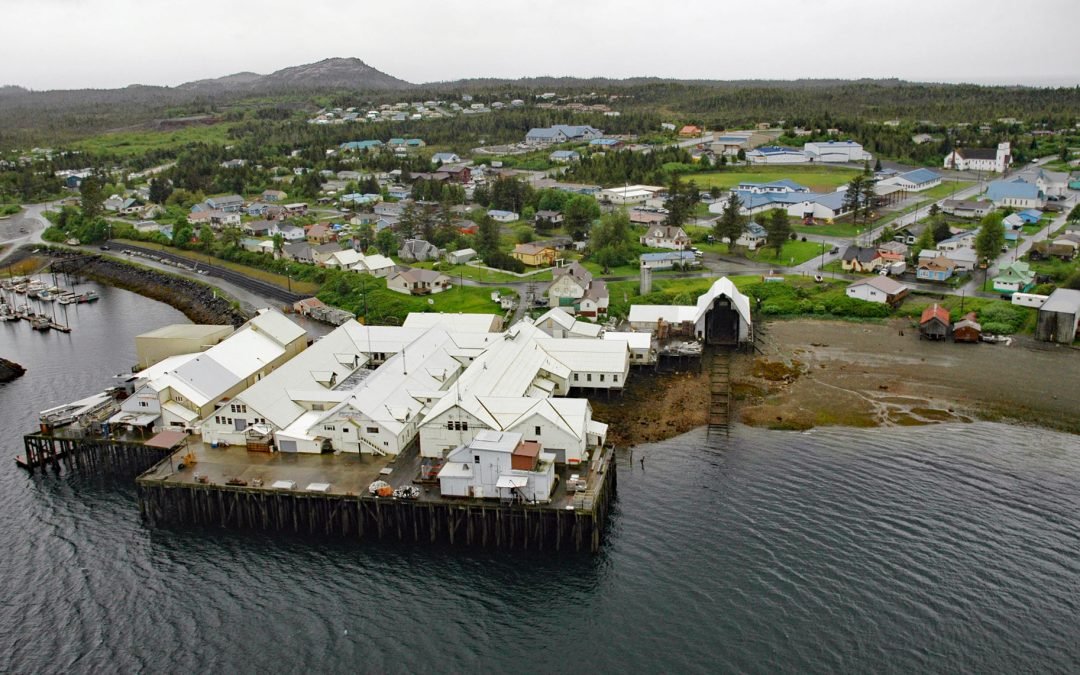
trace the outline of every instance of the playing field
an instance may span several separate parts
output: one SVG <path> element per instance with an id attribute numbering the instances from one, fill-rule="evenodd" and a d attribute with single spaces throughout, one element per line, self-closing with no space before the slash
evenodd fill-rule
<path id="1" fill-rule="evenodd" d="M 741 167 L 737 170 L 729 170 L 688 175 L 684 180 L 693 180 L 702 190 L 714 186 L 729 189 L 744 181 L 767 182 L 788 178 L 816 192 L 832 192 L 838 187 L 849 182 L 860 171 L 846 168 L 791 166 L 764 166 L 760 167 Z"/>

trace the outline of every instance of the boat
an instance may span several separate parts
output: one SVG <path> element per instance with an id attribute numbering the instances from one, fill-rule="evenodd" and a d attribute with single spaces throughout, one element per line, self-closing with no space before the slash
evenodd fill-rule
<path id="1" fill-rule="evenodd" d="M 16 315 L 12 306 L 5 302 L 0 304 L 0 321 L 16 321 L 20 318 Z"/>
<path id="2" fill-rule="evenodd" d="M 27 284 L 22 283 L 14 286 L 14 291 L 19 294 L 27 294 Z"/>
<path id="3" fill-rule="evenodd" d="M 47 331 L 51 329 L 51 322 L 49 318 L 43 315 L 37 315 L 30 318 L 33 330 L 43 331 Z"/>
<path id="4" fill-rule="evenodd" d="M 99 299 L 99 295 L 94 291 L 92 290 L 85 293 L 78 295 L 75 302 L 82 303 L 87 303 L 96 301 Z"/>
<path id="5" fill-rule="evenodd" d="M 37 293 L 37 300 L 45 302 L 50 302 L 55 301 L 56 297 L 46 289 L 43 289 Z"/>
<path id="6" fill-rule="evenodd" d="M 59 303 L 63 305 L 74 304 L 76 301 L 77 295 L 73 292 L 66 292 L 61 294 L 59 298 Z"/>

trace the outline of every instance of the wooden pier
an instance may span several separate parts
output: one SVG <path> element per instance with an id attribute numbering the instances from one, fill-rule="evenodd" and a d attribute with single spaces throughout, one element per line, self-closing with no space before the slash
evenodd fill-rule
<path id="1" fill-rule="evenodd" d="M 722 349 L 712 349 L 710 356 L 709 384 L 710 388 L 710 406 L 708 418 L 708 433 L 727 433 L 729 428 L 731 392 L 730 377 L 730 351 Z"/>
<path id="2" fill-rule="evenodd" d="M 24 454 L 15 458 L 17 465 L 33 473 L 39 468 L 44 471 L 49 466 L 58 472 L 62 470 L 92 473 L 103 473 L 137 475 L 160 461 L 171 453 L 172 449 L 151 447 L 138 440 L 77 435 L 73 434 L 55 435 L 41 433 L 24 435 Z"/>
<path id="3" fill-rule="evenodd" d="M 350 537 L 360 539 L 472 546 L 501 549 L 599 552 L 617 485 L 613 448 L 599 451 L 588 472 L 587 489 L 583 492 L 566 492 L 565 483 L 561 482 L 550 504 L 502 503 L 496 500 L 441 497 L 436 486 L 424 491 L 417 500 L 372 496 L 363 491 L 312 492 L 301 489 L 275 489 L 267 486 L 229 485 L 218 476 L 212 482 L 202 473 L 203 483 L 172 473 L 168 458 L 136 480 L 139 508 L 143 522 L 152 527 L 192 526 L 286 532 L 299 534 Z M 294 461 L 308 459 L 327 470 L 328 462 L 354 463 L 374 461 L 357 458 L 315 456 L 307 458 L 280 458 L 280 465 L 272 458 L 256 467 L 266 475 L 274 471 L 300 473 Z M 415 483 L 418 458 L 404 455 L 391 461 L 395 477 L 386 477 L 392 485 Z M 360 477 L 351 473 L 342 479 Z"/>

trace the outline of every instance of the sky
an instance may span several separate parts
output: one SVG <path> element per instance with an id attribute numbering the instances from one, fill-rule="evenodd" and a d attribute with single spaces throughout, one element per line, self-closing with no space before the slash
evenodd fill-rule
<path id="1" fill-rule="evenodd" d="M 0 82 L 35 89 L 112 88 L 135 84 L 172 85 L 244 71 L 263 73 L 333 57 L 356 57 L 386 73 L 416 83 L 479 77 L 574 76 L 630 77 L 649 76 L 696 79 L 896 78 L 919 81 L 1071 86 L 1080 84 L 1080 0 L 909 0 L 898 2 L 865 0 L 397 0 L 0 0 L 0 18 L 7 29 L 0 45 Z"/>

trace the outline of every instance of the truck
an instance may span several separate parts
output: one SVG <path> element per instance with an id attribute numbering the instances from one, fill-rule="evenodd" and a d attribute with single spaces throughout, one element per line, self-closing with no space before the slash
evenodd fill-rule
<path id="1" fill-rule="evenodd" d="M 906 270 L 907 266 L 905 262 L 901 261 L 897 261 L 883 266 L 879 272 L 881 276 L 898 276 L 903 274 Z"/>

